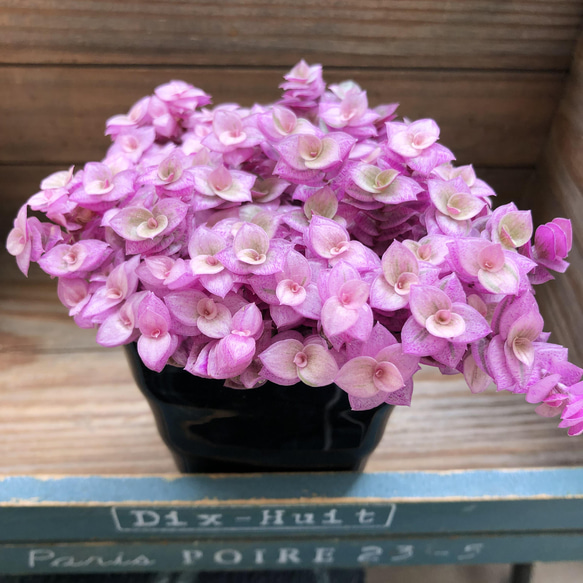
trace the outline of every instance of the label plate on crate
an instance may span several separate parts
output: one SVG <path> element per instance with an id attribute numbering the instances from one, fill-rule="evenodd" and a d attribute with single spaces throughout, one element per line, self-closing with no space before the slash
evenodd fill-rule
<path id="1" fill-rule="evenodd" d="M 144 506 L 112 508 L 112 516 L 116 530 L 120 532 L 146 532 L 207 534 L 210 530 L 214 533 L 251 532 L 256 533 L 300 531 L 304 533 L 320 531 L 338 533 L 347 530 L 353 533 L 361 531 L 386 531 L 391 525 L 396 509 L 396 504 L 357 505 L 351 504 L 338 504 L 331 506 L 322 505 L 317 507 L 301 505 L 294 506 L 270 505 L 258 507 L 242 506 L 176 507 L 156 507 Z"/>

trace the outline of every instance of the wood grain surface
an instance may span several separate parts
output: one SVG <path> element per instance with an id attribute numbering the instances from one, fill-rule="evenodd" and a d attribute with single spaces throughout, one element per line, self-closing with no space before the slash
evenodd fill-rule
<path id="1" fill-rule="evenodd" d="M 474 0 L 451 0 L 445 3 L 426 0 L 366 0 L 359 2 L 348 0 L 298 0 L 292 3 L 285 0 L 225 0 L 221 2 L 130 0 L 119 2 L 88 0 L 0 0 L 0 62 L 9 63 L 157 64 L 290 66 L 302 57 L 332 66 L 518 69 L 567 69 L 583 12 L 583 5 L 577 0 L 523 0 L 518 2 Z"/>
<path id="2" fill-rule="evenodd" d="M 216 103 L 237 100 L 243 105 L 272 102 L 281 95 L 280 84 L 284 70 L 253 70 L 188 68 L 117 68 L 0 67 L 0 117 L 3 127 L 0 137 L 0 162 L 22 164 L 59 163 L 64 165 L 102 159 L 111 140 L 104 136 L 105 120 L 112 115 L 126 112 L 137 99 L 152 92 L 156 86 L 175 78 L 186 80 L 212 94 Z M 353 78 L 367 90 L 371 105 L 400 101 L 399 114 L 413 119 L 427 117 L 436 119 L 441 128 L 441 142 L 452 149 L 460 163 L 498 167 L 533 166 L 540 155 L 556 106 L 563 89 L 563 74 L 557 73 L 462 72 L 442 71 L 375 71 L 343 69 L 327 71 L 325 77 L 329 83 Z"/>
<path id="3" fill-rule="evenodd" d="M 510 2 L 479 0 L 364 0 L 358 3 L 348 0 L 227 0 L 223 2 L 131 0 L 120 2 L 88 0 L 0 0 L 0 235 L 3 241 L 18 207 L 35 192 L 41 178 L 57 169 L 102 158 L 109 142 L 102 134 L 107 117 L 127 111 L 134 101 L 170 79 L 182 78 L 212 93 L 216 103 L 236 100 L 245 105 L 278 99 L 281 75 L 300 58 L 324 63 L 326 80 L 333 83 L 352 77 L 368 90 L 370 104 L 401 101 L 400 114 L 413 118 L 434 117 L 442 128 L 442 142 L 455 152 L 460 164 L 473 163 L 501 194 L 502 201 L 519 200 L 525 209 L 539 203 L 535 217 L 538 222 L 563 214 L 575 220 L 575 244 L 570 272 L 538 292 L 553 338 L 570 346 L 574 362 L 583 363 L 583 48 L 579 46 L 574 74 L 555 118 L 583 12 L 582 0 L 522 0 Z M 92 330 L 79 330 L 56 299 L 56 284 L 35 268 L 26 282 L 2 248 L 0 252 L 0 473 L 96 473 L 133 474 L 175 471 L 173 460 L 158 436 L 151 413 L 132 380 L 122 351 L 97 347 Z M 539 419 L 522 397 L 492 391 L 472 396 L 459 377 L 443 377 L 426 369 L 418 376 L 413 407 L 396 410 L 382 443 L 369 462 L 370 471 L 583 465 L 581 441 L 567 437 L 553 419 Z M 544 150 L 538 177 L 525 189 L 525 184 Z"/>
<path id="4" fill-rule="evenodd" d="M 571 75 L 552 127 L 537 174 L 532 184 L 534 215 L 538 221 L 547 221 L 557 216 L 569 217 L 573 224 L 573 249 L 569 257 L 571 265 L 567 273 L 560 275 L 556 280 L 541 288 L 539 298 L 545 318 L 556 332 L 553 337 L 570 348 L 571 360 L 583 367 L 583 36 L 575 53 Z"/>
<path id="5" fill-rule="evenodd" d="M 94 344 L 94 330 L 81 330 L 76 327 L 56 298 L 54 283 L 32 278 L 30 282 L 15 284 L 5 280 L 0 289 L 0 474 L 54 473 L 75 474 L 99 473 L 128 474 L 170 472 L 175 470 L 172 459 L 159 437 L 147 404 L 134 383 L 121 349 L 105 349 Z M 429 368 L 417 374 L 412 408 L 396 408 L 382 442 L 366 468 L 371 471 L 412 470 L 444 470 L 507 467 L 539 467 L 583 465 L 583 452 L 579 440 L 567 437 L 564 431 L 556 428 L 556 420 L 539 418 L 521 396 L 495 392 L 493 388 L 482 395 L 471 395 L 461 377 L 444 377 Z"/>
<path id="6" fill-rule="evenodd" d="M 0 377 L 0 474 L 56 473 L 73 474 L 102 473 L 125 474 L 169 472 L 176 471 L 171 457 L 159 438 L 148 406 L 133 382 L 122 351 L 99 350 L 76 353 L 73 359 L 70 354 L 3 353 Z M 412 408 L 398 408 L 392 416 L 382 442 L 371 458 L 367 469 L 371 471 L 415 470 L 444 470 L 507 467 L 551 467 L 583 464 L 583 452 L 577 439 L 569 438 L 555 426 L 557 421 L 538 418 L 522 397 L 492 392 L 476 396 L 470 394 L 459 377 L 441 377 L 433 371 L 418 373 Z"/>

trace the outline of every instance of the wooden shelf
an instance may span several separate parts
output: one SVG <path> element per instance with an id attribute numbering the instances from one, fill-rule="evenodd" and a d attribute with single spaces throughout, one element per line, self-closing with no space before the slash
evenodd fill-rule
<path id="1" fill-rule="evenodd" d="M 172 458 L 159 437 L 149 407 L 133 381 L 122 349 L 104 349 L 95 343 L 93 330 L 79 330 L 57 299 L 55 282 L 34 272 L 27 282 L 7 265 L 0 296 L 0 474 L 134 474 L 176 472 Z M 472 395 L 461 376 L 442 376 L 436 370 L 427 368 L 417 374 L 412 408 L 396 408 L 391 418 L 384 438 L 367 465 L 367 471 L 456 470 L 479 468 L 513 468 L 571 466 L 583 465 L 583 452 L 578 439 L 570 438 L 556 426 L 558 420 L 540 418 L 522 396 L 496 392 L 493 388 L 484 394 Z"/>
<path id="2" fill-rule="evenodd" d="M 583 452 L 581 438 L 569 438 L 554 419 L 539 418 L 523 397 L 494 391 L 472 396 L 462 379 L 426 369 L 417 374 L 412 408 L 396 408 L 383 438 L 363 473 L 280 474 L 229 476 L 181 476 L 159 436 L 150 409 L 134 383 L 122 350 L 98 347 L 93 330 L 79 330 L 56 299 L 56 284 L 34 267 L 26 281 L 2 246 L 0 253 L 0 574 L 367 567 L 373 565 L 580 560 L 583 556 Z M 300 58 L 324 63 L 329 83 L 352 77 L 367 89 L 371 105 L 389 101 L 402 101 L 401 116 L 435 118 L 441 126 L 443 143 L 456 152 L 458 164 L 475 163 L 479 176 L 494 185 L 501 203 L 513 200 L 534 211 L 537 225 L 559 215 L 573 218 L 574 242 L 570 272 L 541 291 L 541 309 L 554 331 L 552 339 L 569 347 L 572 361 L 583 366 L 583 150 L 580 146 L 583 111 L 583 38 L 575 45 L 583 15 L 582 0 L 554 3 L 526 0 L 515 6 L 461 0 L 445 3 L 371 1 L 365 7 L 346 0 L 325 6 L 311 0 L 293 6 L 280 2 L 236 0 L 219 7 L 179 2 L 138 11 L 138 1 L 105 12 L 90 2 L 32 0 L 17 8 L 5 7 L 0 36 L 0 110 L 6 123 L 0 137 L 0 238 L 4 241 L 18 208 L 51 172 L 101 157 L 109 141 L 102 135 L 104 119 L 126 110 L 134 100 L 172 78 L 183 78 L 213 93 L 216 103 L 235 98 L 245 104 L 275 100 L 281 73 Z"/>
<path id="3" fill-rule="evenodd" d="M 579 518 L 583 510 L 583 452 L 579 440 L 556 428 L 556 420 L 539 418 L 521 396 L 490 391 L 472 396 L 460 376 L 443 376 L 428 367 L 417 374 L 412 408 L 396 408 L 381 442 L 362 474 L 288 474 L 184 477 L 177 474 L 171 455 L 159 437 L 150 409 L 133 381 L 122 349 L 104 349 L 95 343 L 93 330 L 79 330 L 57 299 L 56 283 L 34 268 L 26 281 L 17 270 L 5 251 L 0 259 L 1 278 L 0 295 L 0 574 L 186 570 L 355 568 L 375 565 L 512 562 L 575 560 L 583 556 L 583 536 Z M 200 522 L 218 516 L 216 527 L 202 528 Z M 313 516 L 314 523 L 294 524 L 295 517 Z M 286 524 L 276 525 L 278 511 Z M 369 528 L 358 519 L 373 520 Z"/>

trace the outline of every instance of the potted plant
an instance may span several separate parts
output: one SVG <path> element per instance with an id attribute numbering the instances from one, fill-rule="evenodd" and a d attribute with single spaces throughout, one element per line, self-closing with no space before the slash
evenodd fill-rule
<path id="1" fill-rule="evenodd" d="M 471 166 L 454 167 L 452 152 L 438 142 L 440 129 L 433 119 L 396 121 L 396 104 L 369 107 L 366 92 L 352 81 L 326 87 L 320 67 L 301 62 L 286 75 L 278 103 L 243 108 L 231 102 L 208 109 L 210 95 L 179 80 L 165 84 L 105 125 L 113 143 L 102 161 L 50 175 L 20 211 L 6 245 L 25 275 L 32 260 L 58 281 L 58 295 L 79 327 L 97 329 L 97 342 L 107 347 L 126 345 L 135 378 L 150 402 L 162 434 L 184 471 L 271 469 L 354 469 L 360 467 L 379 439 L 393 405 L 410 405 L 414 375 L 421 364 L 436 367 L 444 374 L 463 373 L 471 391 L 482 392 L 494 381 L 498 389 L 523 394 L 541 416 L 558 415 L 571 436 L 583 432 L 583 371 L 567 361 L 567 349 L 547 342 L 533 287 L 552 278 L 550 271 L 564 272 L 572 238 L 570 221 L 558 218 L 534 230 L 530 213 L 511 204 L 491 209 L 492 189 L 476 176 Z M 49 221 L 28 215 L 29 208 Z"/>

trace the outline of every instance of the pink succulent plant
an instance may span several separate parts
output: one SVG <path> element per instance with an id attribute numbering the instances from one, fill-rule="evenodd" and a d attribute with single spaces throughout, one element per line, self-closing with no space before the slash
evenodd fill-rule
<path id="1" fill-rule="evenodd" d="M 32 260 L 58 281 L 58 296 L 80 327 L 97 329 L 97 342 L 108 347 L 135 342 L 143 362 L 156 372 L 173 363 L 198 376 L 226 380 L 227 386 L 250 389 L 269 381 L 288 386 L 300 382 L 316 387 L 335 383 L 347 393 L 353 409 L 367 409 L 381 404 L 410 405 L 414 375 L 420 364 L 438 367 L 444 374 L 463 373 L 472 392 L 481 392 L 494 382 L 498 389 L 523 394 L 541 416 L 558 416 L 570 435 L 583 434 L 583 370 L 568 362 L 566 348 L 548 342 L 532 286 L 553 278 L 550 272 L 565 272 L 573 238 L 570 221 L 559 218 L 534 230 L 530 213 L 510 204 L 491 210 L 493 191 L 469 166 L 453 167 L 453 154 L 439 142 L 440 129 L 433 119 L 395 121 L 396 103 L 370 108 L 366 92 L 352 81 L 326 87 L 320 66 L 299 62 L 284 78 L 282 99 L 272 105 L 245 108 L 229 103 L 209 109 L 210 95 L 182 81 L 171 81 L 135 103 L 128 113 L 107 119 L 106 132 L 114 141 L 103 160 L 50 175 L 19 212 L 6 244 L 25 276 Z M 28 214 L 28 209 L 47 216 L 44 222 Z"/>

